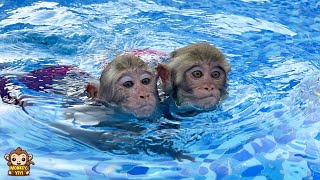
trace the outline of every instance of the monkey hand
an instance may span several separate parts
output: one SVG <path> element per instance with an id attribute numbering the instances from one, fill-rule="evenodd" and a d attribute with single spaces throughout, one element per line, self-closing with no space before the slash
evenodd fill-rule
<path id="1" fill-rule="evenodd" d="M 192 157 L 184 154 L 182 152 L 178 152 L 175 156 L 174 158 L 178 160 L 180 162 L 184 161 L 182 160 L 185 159 L 186 159 L 190 161 L 195 162 L 195 158 Z"/>
<path id="2" fill-rule="evenodd" d="M 182 160 L 185 159 L 186 159 L 190 161 L 195 162 L 195 158 L 192 157 L 184 154 L 183 153 L 182 151 L 175 151 L 177 152 L 172 152 L 170 153 L 174 159 L 176 159 L 180 162 L 184 161 Z"/>

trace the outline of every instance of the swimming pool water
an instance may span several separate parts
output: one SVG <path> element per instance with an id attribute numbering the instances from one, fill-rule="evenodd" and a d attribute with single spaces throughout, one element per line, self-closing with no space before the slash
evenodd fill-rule
<path id="1" fill-rule="evenodd" d="M 72 119 L 85 121 L 104 118 L 97 110 L 83 109 L 83 99 L 76 99 L 57 94 L 42 94 L 23 87 L 20 93 L 39 97 L 31 100 L 35 105 L 25 109 L 0 102 L 0 155 L 2 156 L 19 146 L 33 154 L 36 165 L 32 166 L 30 178 L 43 179 L 72 179 L 88 177 L 95 178 L 155 178 L 178 179 L 182 178 L 215 179 L 320 179 L 320 60 L 319 56 L 320 42 L 320 4 L 317 0 L 303 1 L 258 0 L 202 1 L 164 0 L 56 1 L 12 1 L 2 0 L 0 4 L 0 76 L 18 77 L 32 70 L 53 65 L 74 65 L 98 78 L 101 71 L 101 64 L 107 59 L 111 59 L 122 50 L 149 48 L 160 50 L 169 53 L 175 49 L 195 42 L 206 41 L 219 47 L 231 63 L 232 71 L 229 77 L 229 96 L 216 111 L 204 113 L 172 122 L 163 118 L 156 122 L 137 122 L 131 119 L 129 124 L 135 128 L 125 129 L 110 127 L 78 126 L 66 132 L 49 124 L 57 121 L 71 124 Z M 167 154 L 162 154 L 154 149 L 167 146 L 184 151 L 184 154 L 194 157 L 196 162 L 174 160 Z M 4 158 L 0 158 L 0 179 L 7 178 L 8 167 Z M 69 95 L 80 93 L 77 82 L 65 80 L 70 83 Z M 162 123 L 178 124 L 180 128 L 164 129 L 156 128 Z M 106 132 L 102 137 L 97 132 Z"/>

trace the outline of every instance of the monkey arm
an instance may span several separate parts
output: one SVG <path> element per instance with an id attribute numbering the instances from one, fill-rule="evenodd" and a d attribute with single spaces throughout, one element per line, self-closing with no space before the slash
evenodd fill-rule
<path id="1" fill-rule="evenodd" d="M 173 147 L 174 143 L 174 140 L 172 139 L 159 139 L 149 136 L 150 137 L 141 138 L 137 140 L 135 140 L 135 145 L 138 149 L 143 150 L 146 154 L 150 155 L 151 153 L 162 154 L 166 154 L 177 160 L 181 162 L 184 159 L 186 159 L 193 162 L 196 160 L 192 157 L 184 154 L 185 152 L 182 150 L 177 149 Z"/>

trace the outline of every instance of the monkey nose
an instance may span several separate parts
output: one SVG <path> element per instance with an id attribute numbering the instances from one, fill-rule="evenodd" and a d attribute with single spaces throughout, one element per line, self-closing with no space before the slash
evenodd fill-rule
<path id="1" fill-rule="evenodd" d="M 214 87 L 212 86 L 206 86 L 203 88 L 207 91 L 211 91 L 214 90 Z"/>
<path id="2" fill-rule="evenodd" d="M 142 99 L 146 99 L 150 97 L 150 95 L 148 94 L 143 94 L 145 95 L 140 95 L 141 100 Z"/>

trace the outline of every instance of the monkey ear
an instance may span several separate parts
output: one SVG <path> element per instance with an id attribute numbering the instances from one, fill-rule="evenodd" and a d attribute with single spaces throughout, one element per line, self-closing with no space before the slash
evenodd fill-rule
<path id="1" fill-rule="evenodd" d="M 158 67 L 157 65 L 156 70 L 161 79 L 163 83 L 167 83 L 171 80 L 170 78 L 170 74 L 169 67 L 165 64 L 158 64 Z"/>
<path id="2" fill-rule="evenodd" d="M 33 155 L 32 154 L 28 154 L 29 160 L 29 161 L 33 159 Z"/>
<path id="3" fill-rule="evenodd" d="M 173 50 L 175 51 L 171 52 L 170 56 L 172 57 L 170 58 L 175 58 L 176 57 L 178 53 L 177 50 Z"/>
<path id="4" fill-rule="evenodd" d="M 168 66 L 169 65 L 163 64 L 158 64 L 158 66 L 156 68 L 157 74 L 159 75 L 162 82 L 163 90 L 168 93 L 169 92 L 171 91 L 172 85 L 171 80 L 172 82 L 170 70 Z"/>
<path id="5" fill-rule="evenodd" d="M 5 154 L 4 158 L 8 161 L 10 161 L 9 156 L 9 154 Z"/>
<path id="6" fill-rule="evenodd" d="M 88 94 L 90 98 L 91 97 L 96 98 L 98 95 L 99 87 L 99 83 L 88 83 L 85 90 Z"/>

